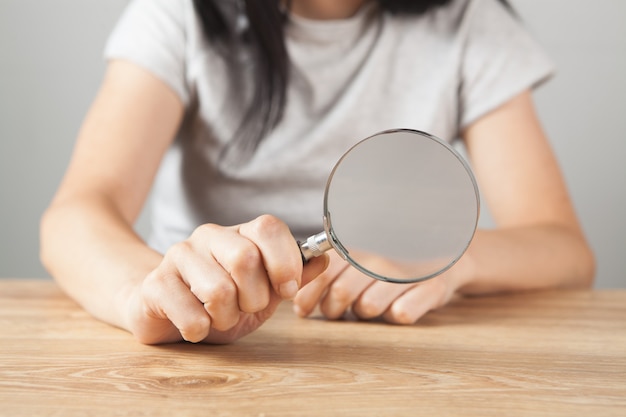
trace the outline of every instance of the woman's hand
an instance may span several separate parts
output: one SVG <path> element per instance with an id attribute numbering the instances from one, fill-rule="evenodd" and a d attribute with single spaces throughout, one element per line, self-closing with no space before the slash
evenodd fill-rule
<path id="1" fill-rule="evenodd" d="M 421 283 L 401 284 L 379 281 L 365 275 L 339 257 L 334 251 L 329 251 L 330 263 L 327 269 L 315 280 L 299 291 L 294 301 L 294 308 L 297 314 L 303 317 L 310 315 L 317 305 L 322 314 L 329 319 L 336 319 L 341 317 L 349 310 L 361 319 L 381 318 L 387 322 L 399 324 L 413 324 L 428 311 L 441 307 L 449 302 L 459 285 L 460 277 L 456 267 L 433 279 Z"/>
<path id="2" fill-rule="evenodd" d="M 381 316 L 388 321 L 396 323 L 412 323 L 428 311 L 446 304 L 456 291 L 460 294 L 477 295 L 551 288 L 587 288 L 592 285 L 595 269 L 595 260 L 578 220 L 555 156 L 536 115 L 530 91 L 523 91 L 519 95 L 479 118 L 463 130 L 462 135 L 484 200 L 497 227 L 477 231 L 467 251 L 453 267 L 438 277 L 420 284 L 391 284 L 379 282 L 364 276 L 333 255 L 328 270 L 315 281 L 299 292 L 295 300 L 296 312 L 303 316 L 309 315 L 318 304 L 325 317 L 337 318 L 349 309 L 362 318 Z"/>
<path id="3" fill-rule="evenodd" d="M 303 268 L 301 257 L 297 244 L 286 225 L 274 217 L 266 215 L 244 224 L 228 227 L 207 224 L 196 229 L 191 237 L 168 250 L 159 266 L 146 277 L 130 298 L 128 327 L 141 342 L 149 344 L 175 342 L 183 339 L 192 342 L 227 343 L 237 339 L 253 331 L 271 316 L 282 299 L 293 299 L 300 287 L 322 273 L 328 262 L 326 256 L 311 261 Z"/>

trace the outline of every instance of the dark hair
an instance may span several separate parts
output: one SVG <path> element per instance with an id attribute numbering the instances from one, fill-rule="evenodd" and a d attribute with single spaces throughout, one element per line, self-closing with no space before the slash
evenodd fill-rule
<path id="1" fill-rule="evenodd" d="M 250 53 L 256 66 L 253 72 L 253 81 L 254 89 L 232 144 L 249 153 L 253 152 L 265 135 L 271 131 L 281 120 L 286 103 L 286 93 L 289 80 L 289 59 L 284 40 L 284 28 L 288 18 L 290 0 L 284 6 L 280 0 L 194 0 L 195 9 L 202 23 L 205 34 L 209 41 L 224 47 L 226 58 L 233 67 L 232 73 L 237 75 L 242 68 L 235 68 L 240 64 L 231 57 L 236 55 L 237 49 L 243 47 Z M 422 14 L 434 8 L 448 4 L 452 0 L 377 0 L 383 11 L 398 14 Z M 236 7 L 235 13 L 225 13 L 224 7 Z M 506 0 L 499 0 L 509 8 Z M 237 16 L 234 21 L 228 21 L 233 16 Z"/>

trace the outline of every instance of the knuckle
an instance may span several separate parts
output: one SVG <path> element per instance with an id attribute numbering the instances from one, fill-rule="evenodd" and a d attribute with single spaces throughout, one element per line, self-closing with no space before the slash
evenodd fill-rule
<path id="1" fill-rule="evenodd" d="M 253 222 L 257 224 L 261 227 L 265 228 L 282 227 L 283 223 L 280 219 L 275 216 L 268 214 L 264 214 L 259 216 L 253 221 Z"/>
<path id="2" fill-rule="evenodd" d="M 192 232 L 191 236 L 192 238 L 196 238 L 200 237 L 201 238 L 206 236 L 211 235 L 215 232 L 218 227 L 217 225 L 209 223 L 207 223 L 199 226 Z"/>
<path id="3" fill-rule="evenodd" d="M 242 268 L 245 270 L 249 269 L 261 263 L 262 259 L 258 248 L 251 241 L 240 245 L 237 250 L 230 251 L 227 255 L 227 264 L 231 265 L 231 268 Z"/>
<path id="4" fill-rule="evenodd" d="M 345 285 L 340 282 L 335 282 L 330 288 L 330 295 L 334 301 L 341 304 L 346 305 L 350 304 L 353 300 L 353 294 L 351 289 Z"/>
<path id="5" fill-rule="evenodd" d="M 276 217 L 268 214 L 265 214 L 258 217 L 251 222 L 251 226 L 254 233 L 258 235 L 267 235 L 272 236 L 282 232 L 286 229 L 286 225 L 282 221 Z"/>
<path id="6" fill-rule="evenodd" d="M 169 260 L 175 264 L 177 264 L 184 261 L 192 250 L 190 243 L 186 241 L 183 241 L 176 243 L 169 248 L 165 254 L 165 258 Z"/>
<path id="7" fill-rule="evenodd" d="M 237 293 L 235 285 L 231 281 L 227 281 L 208 287 L 201 290 L 197 289 L 191 289 L 204 304 L 206 309 L 208 310 L 215 306 L 222 306 L 235 298 Z"/>
<path id="8" fill-rule="evenodd" d="M 149 300 L 157 300 L 169 293 L 171 288 L 175 285 L 175 280 L 178 280 L 178 277 L 172 274 L 164 273 L 161 270 L 157 269 L 149 273 L 144 279 L 141 286 L 141 294 L 144 299 Z"/>

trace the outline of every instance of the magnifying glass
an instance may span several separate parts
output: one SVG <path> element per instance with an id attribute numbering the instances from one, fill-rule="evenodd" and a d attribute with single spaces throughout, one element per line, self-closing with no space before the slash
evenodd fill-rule
<path id="1" fill-rule="evenodd" d="M 480 207 L 478 187 L 470 167 L 455 149 L 445 142 L 427 133 L 406 129 L 396 129 L 381 132 L 362 140 L 347 151 L 334 166 L 326 184 L 323 209 L 323 231 L 299 243 L 304 263 L 332 248 L 351 265 L 367 275 L 379 280 L 397 283 L 420 282 L 437 276 L 455 264 L 465 252 L 473 237 L 477 226 Z"/>

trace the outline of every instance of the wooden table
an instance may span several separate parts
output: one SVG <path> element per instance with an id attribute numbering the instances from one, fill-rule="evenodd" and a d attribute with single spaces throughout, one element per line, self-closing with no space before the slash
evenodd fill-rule
<path id="1" fill-rule="evenodd" d="M 258 331 L 229 346 L 196 345 L 185 343 L 155 347 L 138 344 L 130 334 L 92 319 L 48 280 L 0 280 L 0 415 L 5 416 L 245 416 L 391 416 L 395 415 L 460 416 L 626 416 L 626 290 L 548 292 L 458 300 L 446 308 L 429 314 L 415 326 L 398 326 L 349 320 L 330 322 L 318 318 L 301 320 L 292 314 L 288 303 Z"/>

